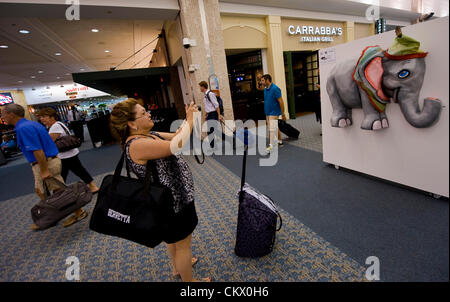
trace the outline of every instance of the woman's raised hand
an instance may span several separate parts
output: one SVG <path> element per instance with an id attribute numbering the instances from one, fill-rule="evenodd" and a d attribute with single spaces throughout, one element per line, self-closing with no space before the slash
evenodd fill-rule
<path id="1" fill-rule="evenodd" d="M 187 105 L 185 106 L 186 110 L 186 119 L 192 121 L 193 119 L 193 114 L 194 112 L 198 112 L 198 109 L 194 102 L 191 102 L 189 106 Z"/>

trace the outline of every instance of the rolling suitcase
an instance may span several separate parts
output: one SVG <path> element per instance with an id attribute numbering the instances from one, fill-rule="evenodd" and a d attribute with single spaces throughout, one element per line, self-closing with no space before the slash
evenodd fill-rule
<path id="1" fill-rule="evenodd" d="M 254 258 L 264 256 L 270 253 L 273 249 L 275 242 L 276 232 L 280 230 L 282 225 L 282 219 L 280 214 L 271 198 L 257 191 L 245 182 L 246 161 L 248 146 L 247 132 L 244 141 L 244 153 L 242 174 L 241 181 L 241 187 L 239 193 L 239 204 L 237 228 L 236 238 L 235 253 L 237 256 Z M 277 228 L 278 217 L 280 220 L 280 226 Z"/>
<path id="2" fill-rule="evenodd" d="M 290 138 L 298 139 L 300 132 L 285 121 L 283 120 L 278 120 L 278 124 L 279 130 Z"/>
<path id="3" fill-rule="evenodd" d="M 0 150 L 0 166 L 3 165 L 4 165 L 8 162 L 7 161 L 4 155 L 2 150 Z"/>

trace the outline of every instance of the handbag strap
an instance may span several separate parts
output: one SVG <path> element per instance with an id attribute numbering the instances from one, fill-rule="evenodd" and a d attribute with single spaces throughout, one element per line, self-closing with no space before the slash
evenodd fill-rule
<path id="1" fill-rule="evenodd" d="M 145 189 L 148 192 L 150 189 L 150 185 L 153 184 L 158 184 L 160 183 L 158 177 L 157 169 L 155 164 L 152 164 L 150 160 L 148 160 L 146 166 L 146 171 L 144 179 L 144 183 Z M 116 167 L 114 172 L 113 181 L 114 187 L 116 187 L 120 179 L 120 177 L 123 166 L 126 156 L 126 151 L 127 145 L 133 140 L 130 140 L 130 141 L 126 143 L 123 151 L 119 161 Z M 128 165 L 129 164 L 126 164 L 127 176 L 131 178 L 130 171 Z M 152 173 L 153 175 L 153 182 L 152 179 Z"/>
<path id="2" fill-rule="evenodd" d="M 49 190 L 47 182 L 49 181 L 53 181 L 59 186 L 63 189 L 67 187 L 67 185 L 66 185 L 60 181 L 56 178 L 54 177 L 50 177 L 52 178 L 44 179 L 43 178 L 44 194 L 45 198 L 48 198 L 51 194 L 50 190 Z"/>
<path id="3" fill-rule="evenodd" d="M 59 124 L 60 124 L 68 136 L 71 136 L 71 133 L 70 132 L 64 124 L 60 122 L 56 122 Z"/>

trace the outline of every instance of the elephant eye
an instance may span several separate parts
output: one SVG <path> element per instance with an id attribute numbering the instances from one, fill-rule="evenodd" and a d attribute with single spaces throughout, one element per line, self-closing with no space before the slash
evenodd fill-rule
<path id="1" fill-rule="evenodd" d="M 410 74 L 411 73 L 407 70 L 402 70 L 398 73 L 398 77 L 401 79 L 407 78 Z"/>

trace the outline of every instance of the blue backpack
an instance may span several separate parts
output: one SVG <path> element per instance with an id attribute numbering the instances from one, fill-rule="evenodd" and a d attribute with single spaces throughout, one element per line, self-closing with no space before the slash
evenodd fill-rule
<path id="1" fill-rule="evenodd" d="M 221 97 L 216 95 L 216 98 L 219 105 L 220 115 L 224 116 L 223 115 L 224 113 L 223 102 L 221 98 Z M 211 92 L 210 90 L 207 94 L 207 97 L 210 103 L 212 104 L 212 102 L 210 98 L 209 97 L 209 93 L 211 93 Z"/>

